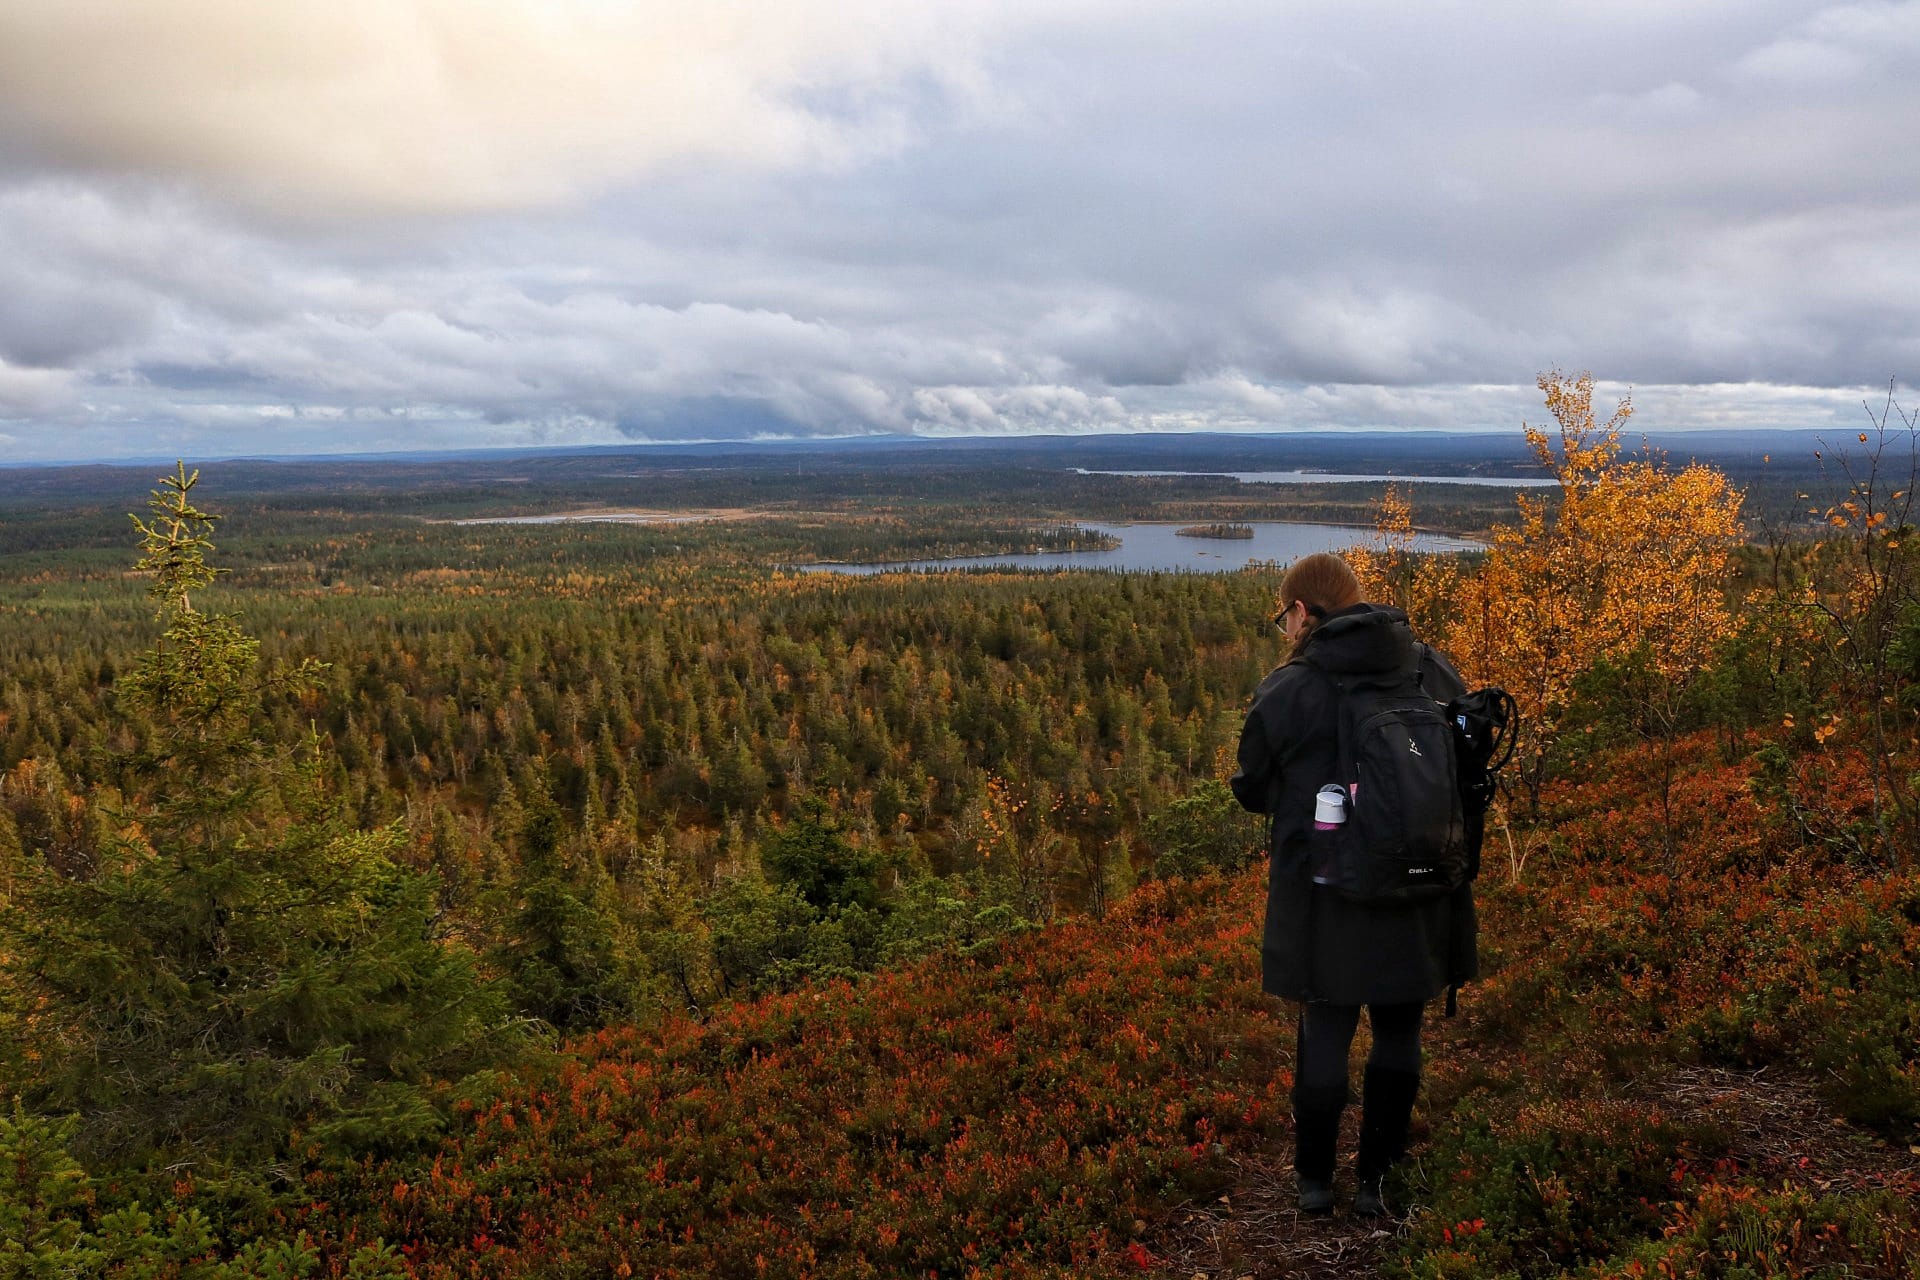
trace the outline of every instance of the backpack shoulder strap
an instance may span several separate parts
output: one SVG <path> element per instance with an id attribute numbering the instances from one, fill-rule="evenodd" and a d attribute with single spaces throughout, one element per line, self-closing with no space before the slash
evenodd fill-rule
<path id="1" fill-rule="evenodd" d="M 1336 767 L 1341 773 L 1340 782 L 1352 781 L 1357 767 L 1353 752 L 1350 704 L 1352 684 L 1313 660 L 1310 654 L 1304 654 L 1293 660 L 1318 674 L 1334 691 L 1333 713 L 1335 717 L 1337 746 Z"/>
<path id="2" fill-rule="evenodd" d="M 1415 640 L 1416 656 L 1413 675 L 1414 683 L 1421 693 L 1438 703 L 1443 704 L 1448 701 L 1450 696 L 1435 692 L 1435 684 L 1429 680 L 1430 674 L 1440 673 L 1439 688 L 1445 689 L 1450 682 L 1444 677 L 1444 669 L 1435 659 L 1435 651 L 1427 642 Z"/>

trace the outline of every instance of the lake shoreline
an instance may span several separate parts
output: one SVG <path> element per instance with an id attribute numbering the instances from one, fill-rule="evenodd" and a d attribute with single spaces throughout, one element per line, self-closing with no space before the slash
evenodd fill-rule
<path id="1" fill-rule="evenodd" d="M 811 561 L 777 566 L 785 572 L 835 573 L 847 576 L 871 576 L 886 573 L 946 572 L 999 569 L 1047 572 L 1072 571 L 1123 572 L 1232 572 L 1256 565 L 1285 563 L 1316 550 L 1342 550 L 1365 544 L 1375 536 L 1372 527 L 1299 521 L 1245 521 L 1255 532 L 1250 539 L 1213 540 L 1181 537 L 1179 528 L 1192 526 L 1190 521 L 1141 520 L 1121 522 L 1075 521 L 1083 527 L 1114 536 L 1121 544 L 1114 549 L 940 557 L 874 562 Z M 1413 550 L 1441 553 L 1482 551 L 1487 543 L 1450 534 L 1415 532 Z M 1128 532 L 1152 531 L 1150 537 L 1128 540 Z"/>
<path id="2" fill-rule="evenodd" d="M 1073 473 L 1084 476 L 1114 476 L 1148 478 L 1183 478 L 1232 479 L 1242 484 L 1293 485 L 1333 484 L 1348 485 L 1373 483 L 1386 484 L 1454 485 L 1478 488 L 1535 488 L 1554 487 L 1559 483 L 1556 478 L 1535 476 L 1436 475 L 1426 474 L 1400 475 L 1324 472 L 1307 470 L 1269 471 L 1109 470 L 1074 467 Z"/>

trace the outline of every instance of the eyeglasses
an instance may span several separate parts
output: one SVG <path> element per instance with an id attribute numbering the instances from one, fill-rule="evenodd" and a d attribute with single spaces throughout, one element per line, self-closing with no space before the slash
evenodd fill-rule
<path id="1" fill-rule="evenodd" d="M 1272 625 L 1284 632 L 1286 627 L 1286 619 L 1296 605 L 1300 607 L 1305 615 L 1316 618 L 1323 618 L 1327 616 L 1325 610 L 1317 606 L 1309 604 L 1303 600 L 1295 600 L 1270 618 Z"/>

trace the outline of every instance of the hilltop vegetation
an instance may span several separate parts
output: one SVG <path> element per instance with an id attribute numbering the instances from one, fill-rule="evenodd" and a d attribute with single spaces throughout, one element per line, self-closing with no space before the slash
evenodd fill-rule
<path id="1" fill-rule="evenodd" d="M 328 1189 L 330 1229 L 379 1227 L 427 1275 L 505 1275 L 560 1267 L 662 1274 L 853 1275 L 1138 1273 L 1184 1247 L 1169 1206 L 1207 1207 L 1230 1227 L 1236 1165 L 1285 1144 L 1291 1031 L 1259 998 L 1256 947 L 1263 872 L 1143 887 L 1104 923 L 1085 920 L 851 986 L 836 984 L 644 1035 L 611 1032 L 578 1043 L 554 1077 L 534 1080 L 473 1115 L 433 1175 L 407 1165 L 366 1168 Z M 1810 1271 L 1903 1275 L 1920 1257 L 1920 1162 L 1868 1134 L 1910 1135 L 1920 1110 L 1914 1063 L 1897 1061 L 1919 1003 L 1920 875 L 1882 873 L 1807 851 L 1783 809 L 1756 796 L 1756 764 L 1725 764 L 1709 736 L 1688 739 L 1689 786 L 1676 814 L 1687 851 L 1675 877 L 1654 869 L 1663 821 L 1645 757 L 1611 756 L 1603 784 L 1554 784 L 1547 799 L 1563 847 L 1525 878 L 1489 877 L 1492 977 L 1438 1035 L 1423 1114 L 1433 1142 L 1406 1180 L 1427 1211 L 1414 1220 L 1393 1268 L 1414 1276 L 1601 1274 Z M 1766 1129 L 1781 1095 L 1766 1072 L 1822 1082 L 1812 1126 Z M 1268 1265 L 1246 1240 L 1217 1264 L 1262 1271 Z"/>
<path id="2" fill-rule="evenodd" d="M 914 1275 L 1282 1274 L 1287 1256 L 1258 1212 L 1286 1143 L 1291 1025 L 1257 989 L 1261 835 L 1218 783 L 1248 692 L 1274 660 L 1271 575 L 798 575 L 777 566 L 802 558 L 884 558 L 1031 535 L 1035 514 L 804 515 L 674 526 L 456 526 L 311 512 L 227 539 L 184 469 L 157 493 L 142 565 L 59 522 L 9 524 L 0 575 L 0 891 L 5 893 L 0 1072 L 20 1101 L 0 1132 L 1 1274 Z M 1489 976 L 1434 1045 L 1422 1145 L 1400 1189 L 1424 1210 L 1346 1258 L 1408 1275 L 1911 1274 L 1918 1257 L 1910 1144 L 1920 1138 L 1920 883 L 1914 863 L 1919 611 L 1906 428 L 1857 440 L 1845 489 L 1822 502 L 1825 539 L 1741 546 L 1741 496 L 1717 470 L 1634 454 L 1594 412 L 1587 380 L 1543 379 L 1555 427 L 1524 442 L 1559 488 L 1511 510 L 1482 555 L 1428 559 L 1403 549 L 1418 513 L 1389 490 L 1362 573 L 1468 670 L 1520 696 L 1528 733 L 1495 818 L 1481 890 Z"/>

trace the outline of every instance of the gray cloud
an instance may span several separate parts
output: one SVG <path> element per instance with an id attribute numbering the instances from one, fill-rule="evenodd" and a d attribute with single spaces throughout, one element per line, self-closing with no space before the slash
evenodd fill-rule
<path id="1" fill-rule="evenodd" d="M 63 372 L 17 367 L 0 358 L 0 420 L 11 418 L 22 420 L 39 415 L 56 413 L 68 407 L 72 380 Z M 0 445 L 14 446 L 20 442 L 20 437 L 7 433 Z"/>
<path id="2" fill-rule="evenodd" d="M 1511 425 L 1536 411 L 1535 371 L 1570 364 L 1634 387 L 1645 426 L 1850 424 L 1864 389 L 1920 370 L 1920 172 L 1905 162 L 1920 86 L 1904 69 L 1920 44 L 1920 4 L 1561 5 L 1548 13 L 1451 3 L 1053 7 L 952 3 L 899 14 L 896 6 L 706 6 L 694 17 L 587 4 L 462 6 L 157 3 L 108 32 L 93 9 L 20 0 L 0 8 L 0 362 L 0 458 L 144 448 L 154 435 L 259 451 L 802 433 Z"/>

